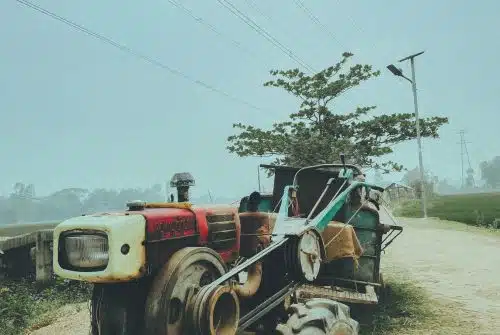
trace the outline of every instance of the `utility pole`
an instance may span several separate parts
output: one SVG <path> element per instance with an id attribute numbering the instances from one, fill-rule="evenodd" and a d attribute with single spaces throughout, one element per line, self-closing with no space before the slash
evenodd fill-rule
<path id="1" fill-rule="evenodd" d="M 165 186 L 164 192 L 165 202 L 169 202 L 168 195 L 169 188 L 168 185 L 168 181 L 165 181 L 165 183 L 164 188 Z"/>
<path id="2" fill-rule="evenodd" d="M 260 194 L 261 192 L 261 185 L 260 170 L 260 166 L 258 166 L 258 188 Z"/>
<path id="3" fill-rule="evenodd" d="M 459 133 L 460 137 L 461 155 L 461 189 L 465 189 L 466 186 L 470 186 L 474 187 L 476 186 L 474 177 L 473 176 L 473 170 L 471 164 L 470 157 L 468 152 L 467 145 L 467 144 L 471 142 L 466 142 L 465 137 L 466 130 L 460 130 Z M 465 170 L 464 157 L 466 156 L 467 158 L 468 168 L 466 172 Z M 471 184 L 467 185 L 465 175 L 467 171 L 467 179 L 472 178 Z"/>
<path id="4" fill-rule="evenodd" d="M 418 106 L 417 91 L 415 71 L 415 60 L 414 60 L 417 56 L 421 55 L 425 52 L 423 51 L 398 60 L 401 62 L 410 60 L 411 67 L 412 73 L 412 79 L 407 78 L 403 73 L 402 70 L 397 68 L 392 64 L 386 67 L 395 75 L 402 77 L 409 81 L 412 85 L 415 115 L 416 121 L 415 125 L 416 129 L 418 152 L 419 166 L 420 176 L 420 180 L 422 195 L 422 199 L 421 203 L 423 215 L 424 218 L 427 218 L 427 199 L 425 187 L 425 175 L 422 156 L 421 133 L 420 128 Z"/>
<path id="5" fill-rule="evenodd" d="M 464 189 L 465 183 L 464 177 L 465 179 L 464 172 L 464 141 L 465 143 L 464 136 L 465 132 L 466 131 L 462 130 L 459 132 L 460 138 L 461 156 L 461 188 Z"/>

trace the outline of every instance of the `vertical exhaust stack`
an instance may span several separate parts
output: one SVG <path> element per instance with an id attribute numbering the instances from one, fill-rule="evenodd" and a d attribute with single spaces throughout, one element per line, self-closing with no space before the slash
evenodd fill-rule
<path id="1" fill-rule="evenodd" d="M 189 202 L 189 188 L 195 185 L 195 181 L 192 175 L 188 172 L 183 172 L 181 173 L 175 173 L 170 182 L 170 186 L 177 188 L 177 202 Z"/>

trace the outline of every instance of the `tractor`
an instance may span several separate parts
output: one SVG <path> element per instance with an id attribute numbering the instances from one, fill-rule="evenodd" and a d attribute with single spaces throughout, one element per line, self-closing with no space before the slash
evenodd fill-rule
<path id="1" fill-rule="evenodd" d="M 377 291 L 370 288 L 381 286 L 379 267 L 382 235 L 401 227 L 380 224 L 378 212 L 380 194 L 384 188 L 364 182 L 361 170 L 356 166 L 346 164 L 342 155 L 340 164 L 325 164 L 302 168 L 266 166 L 274 171 L 274 192 L 268 196 L 254 192 L 241 200 L 240 206 L 222 205 L 193 206 L 189 201 L 187 188 L 195 182 L 175 181 L 182 186 L 178 198 L 182 202 L 150 203 L 139 201 L 129 201 L 127 210 L 74 217 L 59 224 L 54 231 L 53 265 L 55 274 L 63 278 L 92 282 L 94 286 L 91 302 L 91 330 L 93 335 L 122 334 L 178 335 L 183 334 L 233 335 L 249 332 L 264 334 L 358 334 L 359 323 L 351 318 L 349 306 L 356 290 L 363 304 L 377 300 Z M 369 244 L 363 246 L 359 241 L 358 236 Z M 339 294 L 339 286 L 344 288 L 344 295 Z"/>

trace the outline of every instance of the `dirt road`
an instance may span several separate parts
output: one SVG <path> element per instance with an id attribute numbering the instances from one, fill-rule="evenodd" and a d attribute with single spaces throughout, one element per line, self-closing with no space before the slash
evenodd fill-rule
<path id="1" fill-rule="evenodd" d="M 500 333 L 500 234 L 490 233 L 463 225 L 435 220 L 404 219 L 399 221 L 404 227 L 404 233 L 389 247 L 387 252 L 383 257 L 383 270 L 386 276 L 415 280 L 425 287 L 434 298 L 457 305 L 460 310 L 461 322 L 478 324 L 476 334 L 492 335 Z M 82 305 L 79 312 L 68 313 L 53 324 L 31 333 L 41 335 L 47 334 L 88 335 L 88 313 Z M 460 334 L 460 325 L 456 325 L 453 330 L 445 332 L 449 334 Z M 435 334 L 444 334 L 437 329 Z"/>
<path id="2" fill-rule="evenodd" d="M 383 257 L 383 268 L 385 273 L 416 281 L 430 292 L 434 298 L 449 302 L 453 302 L 462 307 L 465 316 L 470 318 L 470 322 L 477 322 L 480 328 L 476 334 L 500 334 L 500 234 L 456 223 L 430 219 L 399 219 L 400 223 L 404 226 L 404 233 L 388 248 L 387 252 Z"/>

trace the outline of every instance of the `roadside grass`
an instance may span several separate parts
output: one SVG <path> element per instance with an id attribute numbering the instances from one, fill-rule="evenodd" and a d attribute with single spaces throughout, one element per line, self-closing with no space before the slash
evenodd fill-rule
<path id="1" fill-rule="evenodd" d="M 57 279 L 54 283 L 47 287 L 42 289 L 37 289 L 34 282 L 26 280 L 0 280 L 0 333 L 6 335 L 13 335 L 24 334 L 26 329 L 32 330 L 41 328 L 50 324 L 55 320 L 56 316 L 52 313 L 62 306 L 68 304 L 80 303 L 89 300 L 91 292 L 91 288 L 88 284 L 79 282 Z"/>
<path id="2" fill-rule="evenodd" d="M 435 334 L 446 335 L 444 334 L 471 333 L 476 330 L 474 322 L 472 322 L 459 306 L 451 303 L 446 303 L 431 298 L 424 288 L 413 282 L 400 280 L 390 280 L 387 284 L 388 288 L 385 296 L 376 307 L 371 326 L 361 326 L 360 335 L 397 335 Z"/>
<path id="3" fill-rule="evenodd" d="M 423 289 L 413 283 L 396 281 L 393 280 L 387 283 L 387 288 L 379 299 L 379 304 L 372 308 L 368 306 L 352 306 L 352 316 L 361 323 L 361 328 L 360 335 L 377 335 L 400 334 L 402 330 L 419 329 L 426 323 L 430 321 L 434 316 L 430 309 L 430 300 Z"/>
<path id="4" fill-rule="evenodd" d="M 372 330 L 375 334 L 386 334 L 390 332 L 399 330 L 403 328 L 413 328 L 417 327 L 431 319 L 433 316 L 429 309 L 429 301 L 424 290 L 412 283 L 405 283 L 392 281 L 387 284 L 388 286 L 386 295 L 382 300 L 375 313 L 374 318 L 374 322 Z"/>
<path id="5" fill-rule="evenodd" d="M 442 220 L 455 221 L 475 226 L 479 226 L 497 229 L 500 228 L 500 193 L 479 193 L 475 194 L 469 194 L 438 196 L 431 199 L 428 205 L 428 217 L 436 217 Z M 420 201 L 416 200 L 403 202 L 394 212 L 395 216 L 406 217 L 421 217 Z"/>
<path id="6" fill-rule="evenodd" d="M 388 281 L 389 290 L 374 311 L 372 326 L 362 326 L 360 335 L 389 335 L 404 334 L 409 335 L 424 334 L 456 334 L 458 330 L 471 334 L 474 328 L 460 308 L 430 298 L 426 291 L 415 283 L 398 279 Z M 78 308 L 84 308 L 82 303 L 89 300 L 91 290 L 88 284 L 79 282 L 58 280 L 55 284 L 41 290 L 37 290 L 34 283 L 29 281 L 5 281 L 0 281 L 0 333 L 6 335 L 16 335 L 25 334 L 26 329 L 33 330 L 40 329 L 53 323 L 58 317 L 56 312 L 61 307 L 68 304 L 72 305 L 79 304 Z"/>

